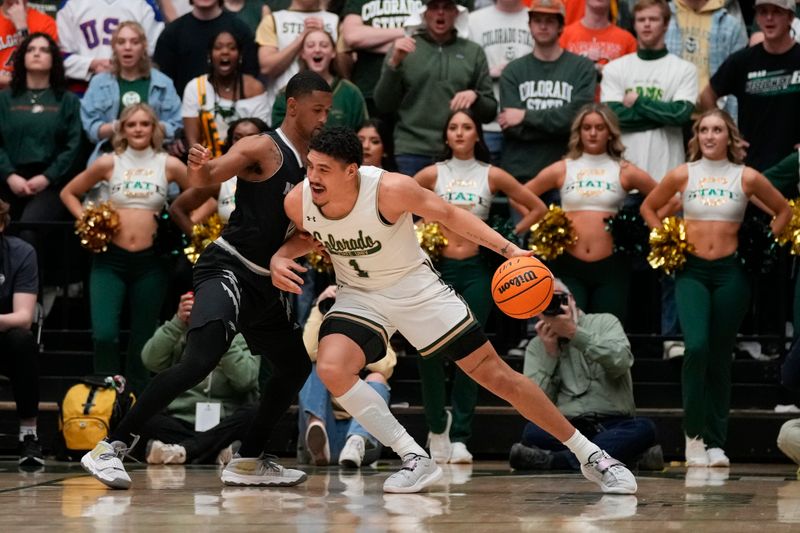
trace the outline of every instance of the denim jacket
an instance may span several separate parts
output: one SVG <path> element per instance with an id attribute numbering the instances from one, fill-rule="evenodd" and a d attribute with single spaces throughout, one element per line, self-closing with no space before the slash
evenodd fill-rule
<path id="1" fill-rule="evenodd" d="M 114 74 L 105 72 L 95 75 L 91 80 L 87 90 L 81 101 L 81 119 L 84 130 L 91 141 L 97 144 L 88 162 L 90 165 L 99 155 L 101 142 L 98 136 L 99 128 L 105 123 L 112 122 L 118 118 L 120 110 L 120 92 L 117 78 Z M 170 78 L 156 69 L 150 69 L 150 84 L 147 102 L 155 111 L 166 131 L 166 137 L 169 141 L 174 137 L 176 130 L 182 127 L 181 102 L 179 97 Z"/>
<path id="2" fill-rule="evenodd" d="M 748 40 L 746 29 L 741 19 L 732 14 L 725 8 L 721 7 L 712 13 L 711 38 L 709 44 L 709 77 L 713 76 L 725 60 L 733 53 L 747 46 Z M 684 44 L 681 29 L 677 23 L 677 7 L 674 0 L 669 2 L 670 9 L 672 14 L 665 38 L 665 43 L 669 52 L 681 57 Z M 724 108 L 736 119 L 738 107 L 735 97 L 728 97 Z M 700 86 L 698 91 L 702 92 L 705 88 Z"/>

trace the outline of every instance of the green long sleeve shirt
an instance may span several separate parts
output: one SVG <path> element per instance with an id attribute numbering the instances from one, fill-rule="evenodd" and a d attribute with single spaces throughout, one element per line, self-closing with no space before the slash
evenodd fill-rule
<path id="1" fill-rule="evenodd" d="M 221 402 L 221 418 L 228 416 L 240 407 L 258 399 L 258 379 L 260 358 L 252 356 L 241 334 L 236 334 L 229 349 L 223 356 L 215 370 L 198 385 L 177 397 L 166 409 L 169 414 L 193 424 L 195 420 L 196 402 Z M 159 327 L 142 349 L 142 358 L 144 366 L 152 372 L 160 372 L 176 364 L 182 358 L 186 343 L 185 337 L 187 326 L 176 316 Z"/>
<path id="2" fill-rule="evenodd" d="M 771 183 L 788 199 L 794 199 L 800 196 L 800 152 L 795 150 L 779 162 L 764 171 L 764 174 Z"/>
<path id="3" fill-rule="evenodd" d="M 635 410 L 630 369 L 633 364 L 633 357 L 628 339 L 619 320 L 611 314 L 581 314 L 578 320 L 576 334 L 569 342 L 561 347 L 557 356 L 548 355 L 540 338 L 533 338 L 526 349 L 523 371 L 526 377 L 537 383 L 565 416 L 569 418 L 592 414 L 607 416 L 635 416 Z"/>
<path id="4" fill-rule="evenodd" d="M 502 167 L 522 182 L 529 180 L 547 166 L 563 157 L 566 153 L 571 124 L 579 108 L 594 100 L 597 74 L 593 63 L 589 59 L 564 51 L 556 61 L 542 61 L 530 54 L 514 60 L 504 69 L 500 79 L 500 109 L 512 108 L 525 109 L 525 116 L 521 124 L 504 130 L 504 145 L 502 157 Z"/>
<path id="5" fill-rule="evenodd" d="M 494 96 L 485 53 L 479 45 L 471 41 L 457 37 L 443 44 L 436 43 L 425 34 L 415 35 L 416 49 L 395 68 L 388 66 L 389 52 L 373 94 L 376 107 L 383 113 L 397 112 L 399 118 L 396 124 L 394 138 L 396 154 L 411 154 L 435 157 L 442 154 L 444 150 L 442 135 L 450 111 L 449 102 L 458 91 L 471 90 L 476 91 L 477 97 L 471 108 L 480 122 L 489 123 L 495 118 L 497 111 L 497 102 Z"/>
<path id="6" fill-rule="evenodd" d="M 10 89 L 0 91 L 0 179 L 4 180 L 21 168 L 35 165 L 44 167 L 43 175 L 54 185 L 62 185 L 70 178 L 81 149 L 82 129 L 80 118 L 80 100 L 70 92 L 63 93 L 59 99 L 50 88 L 43 91 L 28 91 L 13 97 Z"/>

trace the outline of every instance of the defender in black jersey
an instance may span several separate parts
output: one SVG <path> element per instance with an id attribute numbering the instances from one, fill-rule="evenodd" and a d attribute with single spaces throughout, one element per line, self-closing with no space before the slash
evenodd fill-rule
<path id="1" fill-rule="evenodd" d="M 112 488 L 128 488 L 131 483 L 120 458 L 135 443 L 131 441 L 145 423 L 181 393 L 198 384 L 216 367 L 237 332 L 244 336 L 252 353 L 264 357 L 269 363 L 271 374 L 262 392 L 259 409 L 236 457 L 227 465 L 222 475 L 223 483 L 237 485 L 290 486 L 306 480 L 305 472 L 280 467 L 263 454 L 270 433 L 308 377 L 311 367 L 302 339 L 302 331 L 295 322 L 284 294 L 273 286 L 269 277 L 269 260 L 295 228 L 282 209 L 284 197 L 305 175 L 304 167 L 310 139 L 324 126 L 332 100 L 331 88 L 319 75 L 306 70 L 294 76 L 287 85 L 287 114 L 280 128 L 274 132 L 240 139 L 224 156 L 211 160 L 209 150 L 199 145 L 192 146 L 189 155 L 189 174 L 192 185 L 200 187 L 218 184 L 237 175 L 236 207 L 220 238 L 201 254 L 193 272 L 195 300 L 184 355 L 179 363 L 155 376 L 131 410 L 111 435 L 83 457 L 81 465 L 95 477 Z"/>

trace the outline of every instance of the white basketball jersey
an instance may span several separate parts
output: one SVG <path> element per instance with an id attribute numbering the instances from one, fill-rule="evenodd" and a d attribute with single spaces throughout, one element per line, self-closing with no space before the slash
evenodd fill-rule
<path id="1" fill-rule="evenodd" d="M 111 45 L 111 36 L 121 22 L 131 20 L 140 23 L 144 29 L 148 40 L 148 53 L 152 56 L 156 42 L 164 26 L 161 15 L 155 0 L 64 0 L 56 16 L 60 47 L 65 56 L 64 62 L 67 78 L 86 80 L 90 80 L 89 65 L 93 59 L 110 59 L 112 54 Z"/>
<path id="2" fill-rule="evenodd" d="M 360 289 L 375 290 L 390 287 L 428 259 L 417 239 L 411 213 L 406 212 L 393 224 L 389 224 L 381 217 L 378 207 L 378 191 L 383 170 L 376 167 L 362 166 L 359 171 L 360 179 L 358 197 L 350 213 L 339 219 L 327 219 L 313 203 L 308 178 L 303 183 L 303 227 L 324 245 L 331 258 L 338 284 Z"/>

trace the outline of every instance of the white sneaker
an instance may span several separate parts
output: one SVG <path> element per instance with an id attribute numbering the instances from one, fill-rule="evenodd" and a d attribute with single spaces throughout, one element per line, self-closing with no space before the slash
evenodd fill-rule
<path id="1" fill-rule="evenodd" d="M 285 468 L 273 461 L 278 457 L 267 455 L 256 458 L 248 458 L 234 457 L 223 470 L 221 477 L 222 482 L 226 485 L 239 486 L 294 486 L 306 480 L 306 473 L 299 470 Z"/>
<path id="2" fill-rule="evenodd" d="M 316 466 L 327 466 L 330 462 L 330 450 L 328 437 L 325 426 L 320 420 L 312 420 L 309 424 L 306 430 L 305 438 L 306 448 L 311 458 L 311 463 Z"/>
<path id="3" fill-rule="evenodd" d="M 452 423 L 452 416 L 451 412 L 446 410 L 446 416 L 447 420 L 445 430 L 440 434 L 429 432 L 428 435 L 428 446 L 431 456 L 437 463 L 444 464 L 449 461 L 451 453 L 451 442 L 449 437 L 449 433 Z"/>
<path id="4" fill-rule="evenodd" d="M 624 464 L 617 460 L 610 457 L 606 452 L 600 450 L 593 453 L 586 464 L 581 465 L 581 470 L 584 476 L 589 480 L 599 485 L 604 493 L 619 494 L 635 494 L 638 487 L 635 479 L 633 475 Z"/>
<path id="5" fill-rule="evenodd" d="M 465 444 L 461 442 L 453 442 L 451 448 L 450 456 L 448 462 L 451 464 L 471 464 L 473 461 L 473 456 L 468 450 Z"/>
<path id="6" fill-rule="evenodd" d="M 709 465 L 709 459 L 703 439 L 699 437 L 693 438 L 686 436 L 685 455 L 687 467 L 693 467 L 695 466 L 704 467 Z"/>
<path id="7" fill-rule="evenodd" d="M 671 359 L 677 357 L 682 357 L 685 352 L 685 345 L 683 341 L 663 341 L 663 359 Z"/>
<path id="8" fill-rule="evenodd" d="M 184 464 L 186 460 L 186 451 L 184 447 L 178 444 L 166 444 L 158 440 L 149 440 L 146 452 L 146 460 L 148 464 Z"/>
<path id="9" fill-rule="evenodd" d="M 730 461 L 723 449 L 716 447 L 714 448 L 709 448 L 707 451 L 708 467 L 730 467 Z"/>
<path id="10" fill-rule="evenodd" d="M 442 477 L 443 472 L 436 462 L 430 458 L 408 453 L 404 458 L 401 470 L 391 475 L 384 483 L 383 490 L 388 493 L 415 493 L 437 482 Z"/>
<path id="11" fill-rule="evenodd" d="M 359 435 L 351 435 L 347 440 L 339 456 L 339 465 L 349 468 L 358 468 L 361 466 L 365 453 L 365 439 Z"/>
<path id="12" fill-rule="evenodd" d="M 82 467 L 96 479 L 112 489 L 128 489 L 131 484 L 131 480 L 124 467 L 121 459 L 129 450 L 125 443 L 119 441 L 109 442 L 101 440 L 94 449 L 84 455 L 81 460 Z"/>

